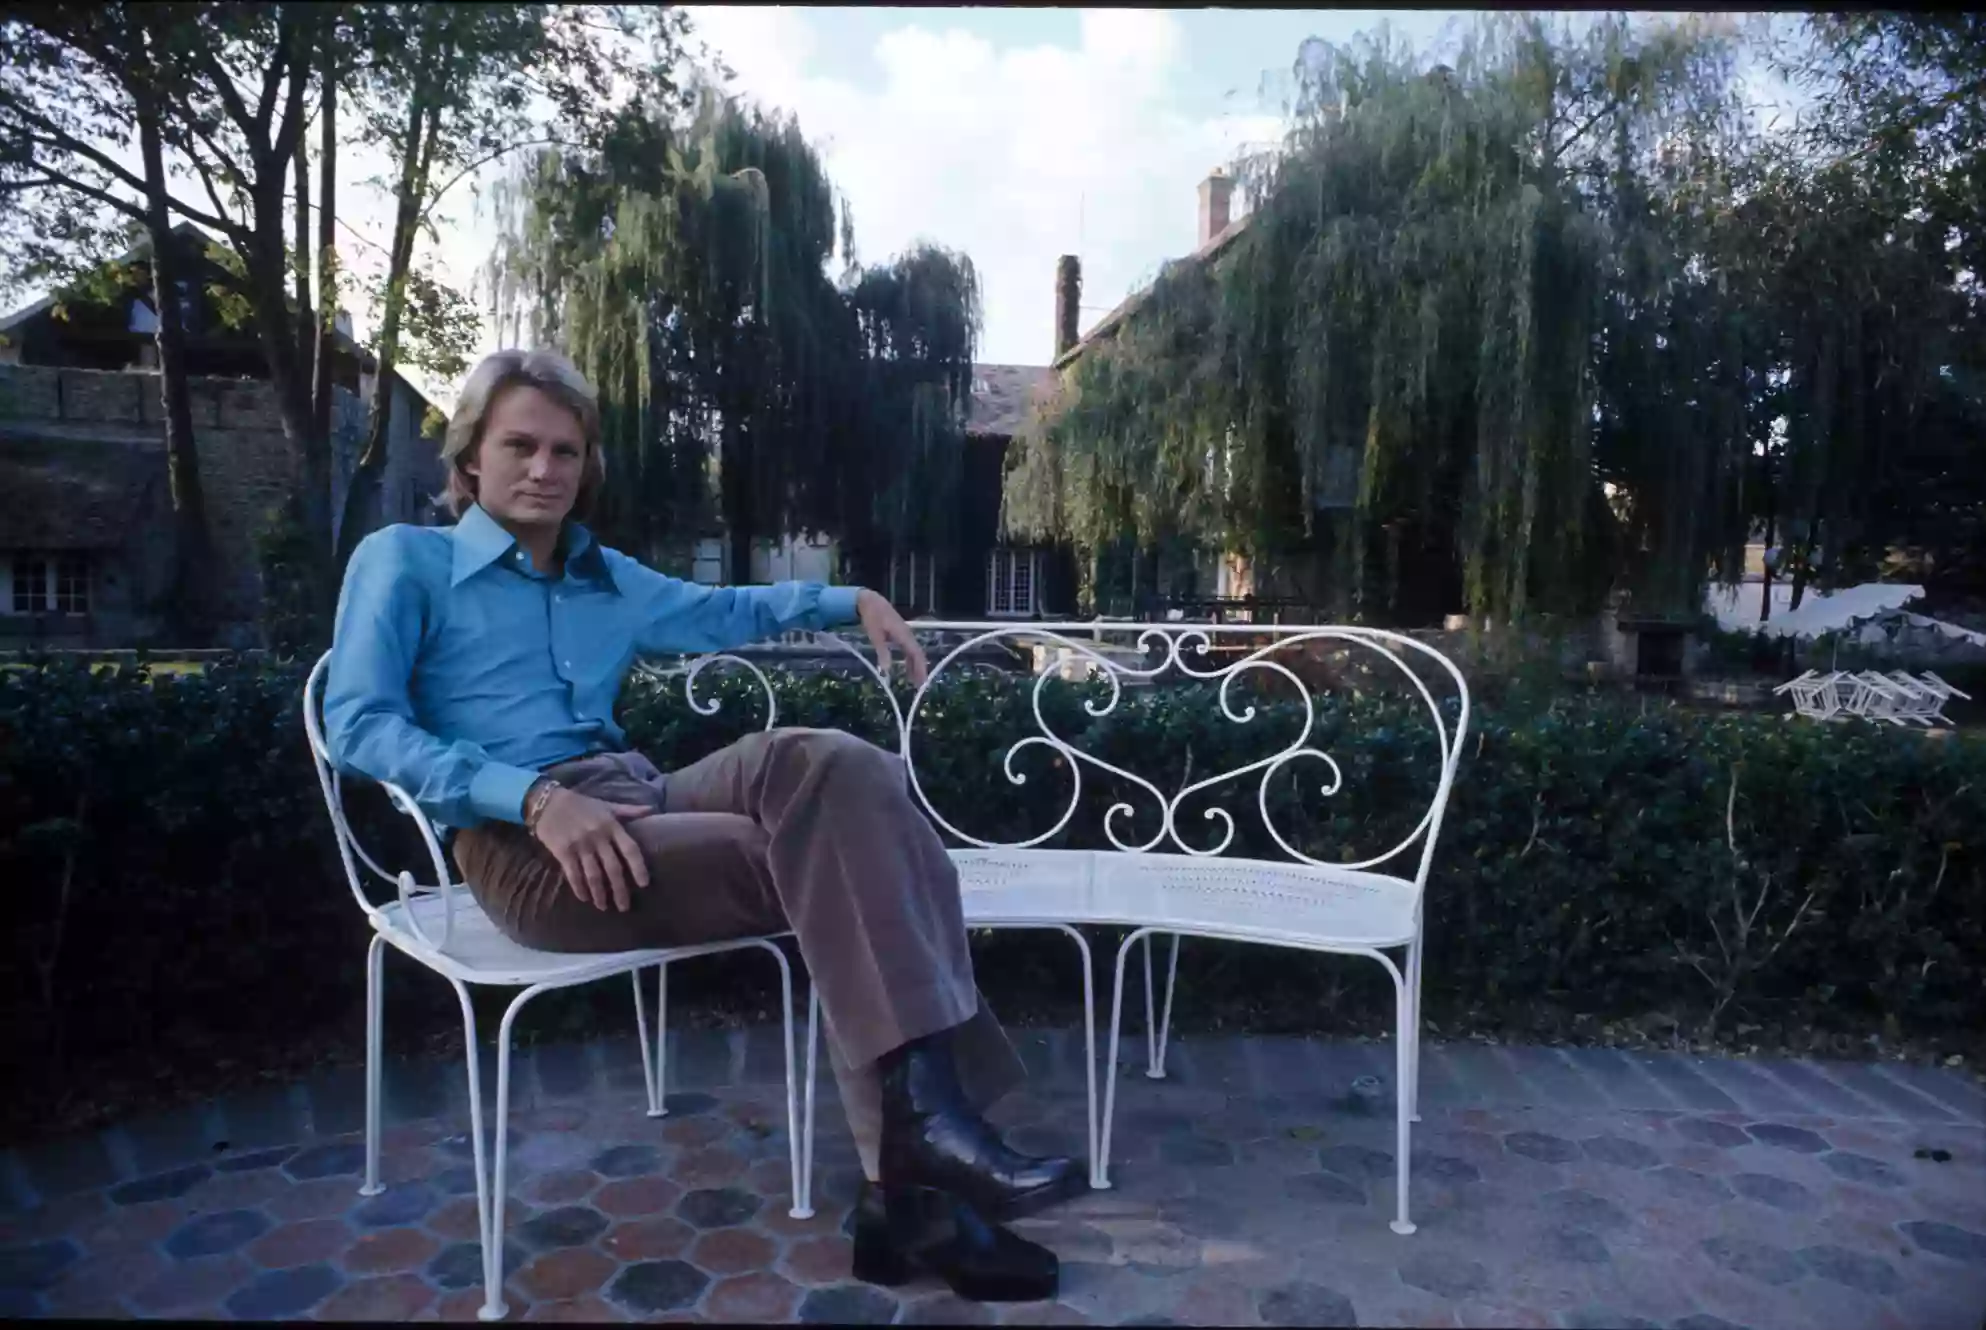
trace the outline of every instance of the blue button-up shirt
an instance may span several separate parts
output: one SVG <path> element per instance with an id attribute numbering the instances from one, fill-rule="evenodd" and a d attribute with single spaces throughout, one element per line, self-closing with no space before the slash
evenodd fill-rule
<path id="1" fill-rule="evenodd" d="M 725 651 L 796 628 L 824 629 L 855 621 L 859 589 L 800 582 L 740 587 L 709 587 L 666 576 L 597 543 L 582 524 L 567 524 L 563 576 L 551 578 L 480 505 L 470 507 L 452 529 L 390 525 L 363 539 L 351 558 L 340 598 L 323 702 L 329 757 L 339 768 L 398 784 L 434 819 L 459 829 L 487 820 L 521 821 L 523 796 L 545 767 L 626 744 L 612 714 L 623 679 L 638 654 Z"/>

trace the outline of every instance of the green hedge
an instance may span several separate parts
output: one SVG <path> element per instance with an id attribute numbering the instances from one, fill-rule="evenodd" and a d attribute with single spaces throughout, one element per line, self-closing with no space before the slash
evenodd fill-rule
<path id="1" fill-rule="evenodd" d="M 1493 696 L 1478 707 L 1435 863 L 1428 903 L 1428 1008 L 1436 1020 L 1514 1021 L 1541 1006 L 1597 1022 L 1660 1016 L 1690 1030 L 1771 1021 L 1929 1038 L 1986 1020 L 1985 744 L 1876 727 L 1700 713 L 1595 694 L 1534 706 Z M 0 874 L 8 884 L 0 1024 L 10 1066 L 46 1066 L 58 1029 L 67 1066 L 134 1053 L 182 1061 L 308 1037 L 325 1021 L 348 1022 L 362 993 L 362 924 L 341 879 L 298 718 L 302 668 L 227 662 L 181 677 L 41 662 L 0 675 Z M 1339 858 L 1375 853 L 1412 828 L 1432 788 L 1432 727 L 1398 699 L 1367 695 L 1320 703 L 1317 741 L 1344 769 L 1344 791 L 1321 798 L 1322 763 L 1293 763 L 1271 788 L 1276 825 L 1308 853 Z M 1021 752 L 1022 786 L 1002 774 L 1009 745 L 1032 730 L 1032 680 L 971 674 L 933 693 L 916 737 L 919 774 L 937 806 L 957 826 L 988 839 L 1012 840 L 1052 826 L 1068 795 L 1068 774 L 1039 746 Z M 1103 718 L 1083 708 L 1098 686 L 1052 683 L 1043 698 L 1052 725 L 1101 758 L 1146 773 L 1164 790 L 1275 752 L 1301 725 L 1300 709 L 1270 690 L 1246 726 L 1222 719 L 1209 689 L 1131 691 Z M 1266 1029 L 1329 1029 L 1385 1011 L 1376 966 L 1205 944 L 1187 947 L 1182 1022 L 1219 1012 Z M 724 706 L 711 718 L 691 713 L 677 688 L 630 687 L 623 717 L 633 740 L 666 769 L 699 756 L 763 723 L 758 684 L 738 672 L 705 681 Z M 881 740 L 892 732 L 874 685 L 835 674 L 777 675 L 781 722 L 839 726 Z M 997 1007 L 1015 1010 L 1043 991 L 1078 992 L 1055 945 L 1010 933 L 981 949 L 981 977 Z M 1121 797 L 1135 810 L 1122 834 L 1142 840 L 1157 829 L 1150 801 L 1086 773 L 1083 811 L 1056 844 L 1103 846 L 1101 812 Z M 1276 854 L 1255 810 L 1253 783 L 1229 787 L 1238 853 Z M 355 809 L 365 836 L 403 853 L 414 848 L 405 823 L 370 797 Z M 1182 809 L 1182 834 L 1211 844 L 1210 798 Z"/>

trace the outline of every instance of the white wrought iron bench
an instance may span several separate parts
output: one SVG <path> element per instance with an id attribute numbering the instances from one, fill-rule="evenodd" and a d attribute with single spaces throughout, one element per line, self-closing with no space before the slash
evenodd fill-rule
<path id="1" fill-rule="evenodd" d="M 673 962 L 746 949 L 764 950 L 777 960 L 781 984 L 794 1218 L 811 1218 L 811 1157 L 811 1142 L 802 1143 L 798 1116 L 792 967 L 775 934 L 697 946 L 603 954 L 559 954 L 526 949 L 503 936 L 463 886 L 454 881 L 436 828 L 403 789 L 385 784 L 392 806 L 412 819 L 427 853 L 434 880 L 423 884 L 411 869 L 389 873 L 354 836 L 344 805 L 344 780 L 329 761 L 321 725 L 321 689 L 329 654 L 310 671 L 302 698 L 306 733 L 350 889 L 373 930 L 367 958 L 366 1162 L 362 1195 L 379 1194 L 383 1021 L 383 952 L 388 945 L 449 981 L 458 996 L 464 1021 L 471 1131 L 485 1286 L 484 1321 L 503 1318 L 501 1251 L 505 1208 L 512 1034 L 515 1020 L 530 1000 L 546 992 L 627 974 L 632 984 L 649 1117 L 666 1115 L 667 975 Z M 521 989 L 503 1013 L 498 1032 L 493 1166 L 486 1160 L 477 1023 L 469 992 L 471 984 Z M 651 1051 L 642 985 L 642 970 L 657 966 L 657 1022 Z M 366 892 L 359 864 L 398 891 L 395 900 L 376 906 Z"/>
<path id="2" fill-rule="evenodd" d="M 953 838 L 969 928 L 1054 930 L 1074 938 L 1082 959 L 1089 1089 L 1088 1110 L 1091 1186 L 1106 1188 L 1126 964 L 1134 944 L 1143 944 L 1148 1076 L 1163 1077 L 1181 936 L 1370 957 L 1385 969 L 1395 988 L 1396 1233 L 1409 1233 L 1410 1121 L 1416 1120 L 1423 895 L 1468 722 L 1469 698 L 1464 677 L 1442 653 L 1406 635 L 1358 627 L 1092 623 L 977 623 L 917 621 L 916 631 L 960 639 L 935 657 L 930 676 L 905 708 L 856 646 L 824 633 L 858 660 L 889 698 L 910 788 L 939 827 Z M 1292 762 L 1314 763 L 1329 780 L 1303 792 L 1330 798 L 1344 787 L 1344 772 L 1330 754 L 1314 745 L 1317 705 L 1292 662 L 1314 646 L 1366 651 L 1422 705 L 1438 743 L 1429 802 L 1412 831 L 1390 848 L 1351 863 L 1327 863 L 1289 842 L 1270 816 L 1270 782 Z M 1021 840 L 1003 843 L 983 839 L 954 823 L 959 811 L 938 808 L 919 778 L 919 722 L 939 682 L 963 671 L 972 652 L 992 642 L 1027 647 L 1034 654 L 1033 715 L 1037 730 L 1008 747 L 1003 775 L 1017 786 L 1030 779 L 1014 762 L 1027 749 L 1044 748 L 1059 756 L 1069 789 L 1058 820 Z M 1258 711 L 1234 698 L 1235 682 L 1277 680 L 1302 702 L 1303 731 L 1243 766 L 1163 789 L 1158 774 L 1115 767 L 1054 730 L 1042 710 L 1044 689 L 1086 675 L 1107 685 L 1107 701 L 1082 704 L 1099 719 L 1117 709 L 1127 685 L 1197 684 L 1226 721 L 1245 727 Z M 1247 795 L 1251 788 L 1262 825 L 1284 859 L 1227 857 L 1238 828 L 1235 813 L 1219 805 L 1203 810 L 1204 842 L 1179 824 L 1182 802 L 1222 787 Z M 1106 1088 L 1099 1108 L 1091 961 L 1082 926 L 1128 928 L 1116 957 Z M 1086 767 L 1129 784 L 1137 802 L 1119 796 L 1101 812 L 1107 849 L 1048 848 L 1083 808 Z M 698 679 L 714 663 L 749 669 L 765 691 L 767 729 L 780 721 L 772 684 L 751 660 L 724 653 L 699 658 L 677 672 L 690 707 L 711 716 L 721 703 L 697 697 Z M 802 1172 L 811 1172 L 819 1011 L 810 1000 Z M 1155 1014 L 1151 938 L 1170 934 L 1172 941 L 1162 1014 Z M 1419 848 L 1410 877 L 1376 871 Z M 1233 646 L 1223 662 L 1216 647 Z"/>

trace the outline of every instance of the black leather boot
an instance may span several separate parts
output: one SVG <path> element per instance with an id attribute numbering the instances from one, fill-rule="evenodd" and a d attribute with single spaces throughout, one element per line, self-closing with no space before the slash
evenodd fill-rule
<path id="1" fill-rule="evenodd" d="M 934 1273 L 961 1298 L 982 1302 L 1040 1301 L 1055 1298 L 1059 1284 L 1059 1262 L 1054 1253 L 999 1226 L 990 1224 L 967 1203 L 928 1189 L 886 1189 L 865 1181 L 855 1208 L 852 1273 L 860 1281 L 888 1286 L 904 1285 L 921 1272 Z"/>
<path id="2" fill-rule="evenodd" d="M 1079 1189 L 1083 1181 L 1076 1161 L 1065 1157 L 1034 1158 L 1012 1150 L 970 1104 L 959 1084 L 948 1030 L 894 1049 L 880 1061 L 882 1086 L 879 1173 L 886 1189 L 927 1187 L 962 1200 L 991 1220 L 1006 1220 L 1034 1211 Z"/>

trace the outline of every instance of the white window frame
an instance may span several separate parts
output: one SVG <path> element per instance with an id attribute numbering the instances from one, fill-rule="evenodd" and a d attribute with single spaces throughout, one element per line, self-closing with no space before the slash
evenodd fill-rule
<path id="1" fill-rule="evenodd" d="M 938 559 L 931 553 L 914 550 L 902 551 L 892 550 L 889 563 L 887 584 L 889 601 L 902 612 L 936 612 L 938 603 L 937 590 L 937 575 Z"/>
<path id="2" fill-rule="evenodd" d="M 91 613 L 95 590 L 92 563 L 87 554 L 78 552 L 23 550 L 0 554 L 0 585 L 4 585 L 4 594 L 0 594 L 0 615 L 13 618 L 40 616 L 74 618 L 86 617 Z M 15 573 L 21 564 L 42 564 L 42 582 L 39 598 L 32 598 L 27 608 L 17 608 Z M 80 581 L 80 608 L 58 609 L 65 571 L 70 574 L 69 582 Z"/>
<path id="3" fill-rule="evenodd" d="M 1041 552 L 1032 548 L 999 546 L 989 551 L 986 580 L 986 603 L 988 618 L 1031 618 L 1037 616 L 1040 604 Z M 1017 594 L 1016 587 L 1023 569 L 1026 573 L 1024 594 Z"/>

